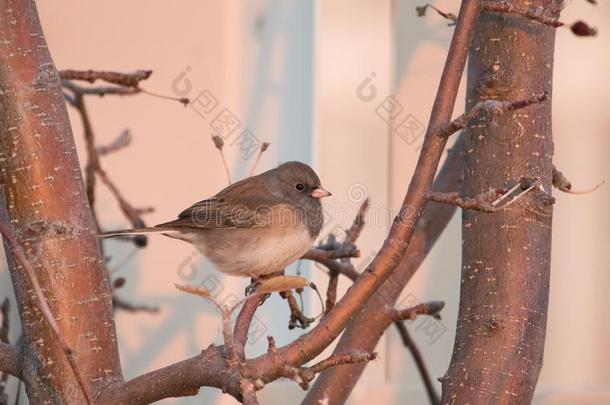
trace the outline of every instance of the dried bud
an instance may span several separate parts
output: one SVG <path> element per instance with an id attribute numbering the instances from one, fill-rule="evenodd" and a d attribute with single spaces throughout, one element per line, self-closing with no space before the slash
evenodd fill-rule
<path id="1" fill-rule="evenodd" d="M 185 97 L 181 98 L 180 98 L 177 100 L 185 106 L 185 107 L 190 103 L 190 99 Z"/>
<path id="2" fill-rule="evenodd" d="M 126 281 L 127 280 L 123 277 L 119 277 L 113 281 L 113 289 L 117 289 L 121 288 L 125 285 Z"/>
<path id="3" fill-rule="evenodd" d="M 578 21 L 574 23 L 573 23 L 570 28 L 573 33 L 577 36 L 596 36 L 597 34 L 597 29 L 589 26 L 588 24 L 582 21 Z"/>
<path id="4" fill-rule="evenodd" d="M 133 241 L 137 248 L 143 248 L 147 246 L 147 242 L 148 240 L 147 236 L 143 235 L 136 235 L 133 237 Z"/>
<path id="5" fill-rule="evenodd" d="M 268 148 L 270 145 L 270 143 L 268 142 L 263 142 L 261 146 L 261 152 L 265 152 Z"/>
<path id="6" fill-rule="evenodd" d="M 418 17 L 421 17 L 425 16 L 427 8 L 427 6 L 417 6 L 416 8 L 416 12 Z"/>
<path id="7" fill-rule="evenodd" d="M 213 138 L 212 139 L 216 148 L 220 150 L 222 150 L 224 145 L 224 141 L 223 140 L 220 136 L 216 135 L 215 135 L 211 137 Z"/>

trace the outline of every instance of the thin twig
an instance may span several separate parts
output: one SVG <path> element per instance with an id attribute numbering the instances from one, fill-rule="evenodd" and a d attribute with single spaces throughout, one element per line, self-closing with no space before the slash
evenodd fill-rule
<path id="1" fill-rule="evenodd" d="M 110 86 L 90 87 L 86 87 L 80 86 L 72 82 L 65 80 L 62 81 L 62 86 L 76 93 L 83 95 L 96 95 L 102 97 L 107 95 L 128 96 L 139 94 L 143 91 L 138 88 L 125 87 L 119 86 Z"/>
<path id="2" fill-rule="evenodd" d="M 437 12 L 439 15 L 451 22 L 447 26 L 452 26 L 456 24 L 457 20 L 457 16 L 455 14 L 451 13 L 444 12 L 439 9 L 428 3 L 423 6 L 417 6 L 416 9 L 417 15 L 418 17 L 422 17 L 426 15 L 426 12 L 428 8 L 430 8 Z"/>
<path id="3" fill-rule="evenodd" d="M 493 117 L 502 114 L 502 113 L 524 108 L 531 105 L 545 101 L 548 97 L 547 92 L 534 96 L 528 99 L 512 101 L 487 100 L 479 102 L 466 113 L 461 115 L 447 124 L 437 129 L 433 134 L 440 137 L 448 137 L 458 131 L 465 128 L 472 120 L 479 117 L 485 113 L 489 114 Z"/>
<path id="4" fill-rule="evenodd" d="M 595 191 L 605 184 L 605 180 L 599 183 L 593 187 L 589 189 L 576 191 L 572 189 L 572 185 L 570 181 L 565 177 L 563 173 L 553 166 L 553 172 L 552 183 L 554 187 L 566 193 L 577 195 L 582 194 L 586 194 L 591 193 Z"/>
<path id="5" fill-rule="evenodd" d="M 432 405 L 436 405 L 440 404 L 440 398 L 435 388 L 431 377 L 421 353 L 415 342 L 411 337 L 403 321 L 394 322 L 394 324 L 398 330 L 402 341 L 405 347 L 409 350 L 412 355 L 424 384 L 427 394 Z"/>
<path id="6" fill-rule="evenodd" d="M 0 342 L 6 343 L 10 343 L 9 340 L 9 329 L 10 325 L 9 321 L 10 309 L 10 300 L 6 297 L 0 306 L 0 314 L 2 317 L 0 325 Z"/>
<path id="7" fill-rule="evenodd" d="M 26 273 L 32 288 L 37 298 L 39 309 L 50 329 L 58 341 L 69 363 L 88 404 L 93 404 L 86 388 L 84 380 L 79 371 L 72 350 L 64 338 L 48 304 L 38 280 L 35 270 L 18 244 L 10 228 L 4 223 L 0 221 L 0 232 L 7 242 L 11 250 L 15 257 L 19 262 Z"/>
<path id="8" fill-rule="evenodd" d="M 388 309 L 388 314 L 389 320 L 393 322 L 397 321 L 406 320 L 411 320 L 415 319 L 419 315 L 429 315 L 435 318 L 440 318 L 439 312 L 445 307 L 445 303 L 441 301 L 431 301 L 426 303 L 422 303 L 409 308 L 401 309 Z"/>
<path id="9" fill-rule="evenodd" d="M 458 192 L 433 192 L 429 193 L 429 200 L 435 202 L 455 205 L 461 208 L 477 211 L 491 213 L 499 211 L 501 208 L 492 205 L 491 201 L 498 196 L 495 190 L 492 190 L 473 197 L 461 197 Z"/>
<path id="10" fill-rule="evenodd" d="M 215 146 L 219 151 L 223 164 L 229 185 L 232 185 L 230 170 L 225 156 L 223 151 L 224 143 L 223 139 L 220 136 L 216 135 L 212 135 L 212 140 Z"/>
<path id="11" fill-rule="evenodd" d="M 255 175 L 254 174 L 260 159 L 262 155 L 268 148 L 270 144 L 271 143 L 265 142 L 263 142 L 256 157 L 251 170 L 250 175 L 251 176 Z"/>
<path id="12" fill-rule="evenodd" d="M 74 93 L 74 106 L 81 117 L 87 152 L 87 162 L 85 166 L 85 185 L 89 202 L 93 215 L 97 230 L 100 231 L 99 221 L 95 207 L 96 179 L 96 173 L 113 195 L 119 204 L 122 212 L 134 228 L 138 228 L 145 227 L 145 223 L 141 216 L 143 211 L 135 208 L 124 198 L 119 190 L 109 177 L 103 168 L 99 157 L 100 155 L 98 149 L 95 145 L 95 136 L 86 104 L 84 94 L 85 89 L 67 82 L 63 85 Z M 140 247 L 146 246 L 147 242 L 146 236 L 140 235 L 132 239 L 137 246 Z"/>
<path id="13" fill-rule="evenodd" d="M 115 152 L 120 150 L 130 145 L 132 140 L 131 130 L 125 128 L 117 137 L 117 138 L 110 143 L 106 145 L 97 145 L 96 150 L 99 156 L 101 156 Z"/>
<path id="14" fill-rule="evenodd" d="M 329 278 L 326 297 L 325 313 L 328 313 L 333 308 L 336 303 L 337 299 L 337 294 L 339 279 L 339 271 L 335 269 L 329 268 Z"/>
<path id="15" fill-rule="evenodd" d="M 131 313 L 139 312 L 143 312 L 151 314 L 159 313 L 159 308 L 157 307 L 140 304 L 134 304 L 124 300 L 116 296 L 113 296 L 113 308 L 116 310 L 123 310 L 127 312 L 133 312 Z"/>
<path id="16" fill-rule="evenodd" d="M 140 82 L 149 78 L 153 72 L 150 70 L 139 70 L 132 72 L 125 73 L 106 71 L 86 70 L 84 71 L 69 69 L 59 71 L 60 78 L 64 80 L 78 80 L 93 83 L 97 80 L 99 80 L 118 85 L 128 87 L 137 88 Z"/>
<path id="17" fill-rule="evenodd" d="M 10 344 L 9 337 L 10 322 L 9 318 L 10 312 L 10 301 L 6 297 L 0 306 L 0 314 L 1 318 L 0 327 L 0 343 L 8 345 Z M 8 396 L 5 391 L 9 373 L 7 372 L 5 373 L 0 367 L 0 404 L 6 404 L 8 400 Z"/>
<path id="18" fill-rule="evenodd" d="M 309 367 L 301 367 L 297 368 L 286 365 L 284 368 L 284 376 L 291 379 L 296 382 L 305 390 L 309 389 L 309 384 L 315 377 L 319 373 L 329 368 L 346 364 L 354 364 L 376 360 L 377 354 L 358 350 L 354 350 L 344 353 L 334 354 L 327 358 Z"/>
<path id="19" fill-rule="evenodd" d="M 289 329 L 293 329 L 297 327 L 304 329 L 310 326 L 315 320 L 315 318 L 310 318 L 304 315 L 295 298 L 292 291 L 284 291 L 280 292 L 280 296 L 285 299 L 288 303 L 290 311 Z"/>
<path id="20" fill-rule="evenodd" d="M 176 101 L 180 103 L 186 107 L 190 102 L 190 99 L 185 97 L 178 97 L 170 96 L 153 92 L 147 90 L 140 87 L 140 91 L 144 94 L 154 97 L 158 98 L 172 101 Z"/>
<path id="21" fill-rule="evenodd" d="M 534 178 L 522 177 L 516 185 L 508 190 L 493 189 L 473 197 L 461 197 L 458 192 L 431 192 L 427 195 L 430 201 L 454 205 L 464 209 L 492 213 L 504 210 L 517 201 L 536 187 L 540 186 L 540 179 Z M 513 197 L 505 204 L 501 206 L 498 204 L 511 196 Z M 498 193 L 501 196 L 497 197 Z"/>
<path id="22" fill-rule="evenodd" d="M 344 240 L 342 245 L 352 245 L 356 242 L 360 235 L 365 224 L 364 218 L 369 206 L 369 201 L 367 197 L 362 203 L 355 217 L 352 225 L 347 232 Z"/>

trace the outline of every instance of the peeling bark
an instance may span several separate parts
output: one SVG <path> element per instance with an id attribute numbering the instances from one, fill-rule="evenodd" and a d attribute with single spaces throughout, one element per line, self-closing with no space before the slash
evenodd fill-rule
<path id="1" fill-rule="evenodd" d="M 94 227 L 84 188 L 79 164 L 58 74 L 48 51 L 33 0 L 0 0 L 0 143 L 0 179 L 3 189 L 2 208 L 4 220 L 10 222 L 18 241 L 36 270 L 38 279 L 62 334 L 72 350 L 91 395 L 102 385 L 122 380 L 112 312 L 112 298 L 108 280 L 94 235 Z M 23 376 L 30 401 L 34 403 L 84 403 L 83 394 L 60 346 L 40 314 L 26 276 L 10 252 L 6 249 L 25 338 Z"/>
<path id="2" fill-rule="evenodd" d="M 466 129 L 464 195 L 477 195 L 493 188 L 514 186 L 522 176 L 539 177 L 544 190 L 536 188 L 508 209 L 490 214 L 463 210 L 463 254 L 460 303 L 453 356 L 447 373 L 442 380 L 442 404 L 523 404 L 531 401 L 542 364 L 545 336 L 549 287 L 552 211 L 550 194 L 553 170 L 552 162 L 553 148 L 551 117 L 552 72 L 555 29 L 518 14 L 483 12 L 478 23 L 469 56 L 467 96 L 467 109 L 487 99 L 516 100 L 547 92 L 550 100 L 497 117 L 495 122 L 472 125 Z M 536 0 L 533 5 L 524 0 L 510 2 L 520 9 L 544 7 L 552 18 L 558 17 L 554 0 Z"/>

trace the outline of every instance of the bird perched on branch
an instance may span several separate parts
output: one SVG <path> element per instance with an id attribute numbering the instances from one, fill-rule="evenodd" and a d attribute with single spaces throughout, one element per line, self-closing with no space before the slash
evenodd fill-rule
<path id="1" fill-rule="evenodd" d="M 227 187 L 211 198 L 198 202 L 180 213 L 178 219 L 149 228 L 122 230 L 105 233 L 98 236 L 102 238 L 119 236 L 158 233 L 188 242 L 211 261 L 219 271 L 233 275 L 251 277 L 255 279 L 268 274 L 280 271 L 306 253 L 321 230 L 323 223 L 323 214 L 320 199 L 332 195 L 321 186 L 319 177 L 308 165 L 298 162 L 289 162 L 256 176 L 250 177 Z"/>

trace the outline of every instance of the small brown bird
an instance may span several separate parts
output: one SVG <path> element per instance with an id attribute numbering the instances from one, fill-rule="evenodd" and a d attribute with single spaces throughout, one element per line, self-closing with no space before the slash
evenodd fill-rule
<path id="1" fill-rule="evenodd" d="M 323 226 L 323 214 L 320 199 L 332 195 L 323 188 L 317 175 L 308 165 L 298 162 L 287 162 L 276 168 L 228 186 L 213 197 L 196 203 L 179 214 L 178 219 L 149 228 L 123 230 L 100 234 L 102 238 L 117 236 L 158 233 L 191 243 L 214 264 L 217 270 L 228 274 L 255 278 L 282 270 L 308 251 Z"/>

